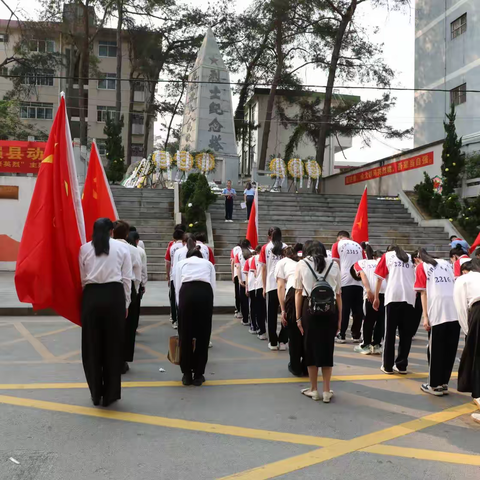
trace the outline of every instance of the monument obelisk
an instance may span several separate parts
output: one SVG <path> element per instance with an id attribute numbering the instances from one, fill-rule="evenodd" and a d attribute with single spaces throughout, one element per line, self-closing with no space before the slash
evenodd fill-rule
<path id="1" fill-rule="evenodd" d="M 223 61 L 218 45 L 211 29 L 209 28 L 199 51 L 193 71 L 189 74 L 185 108 L 180 141 L 180 149 L 192 151 L 210 150 L 214 152 L 216 159 L 216 171 L 213 175 L 214 179 L 223 183 L 230 179 L 234 183 L 238 182 L 239 159 L 235 137 L 232 97 L 230 87 L 230 75 Z"/>

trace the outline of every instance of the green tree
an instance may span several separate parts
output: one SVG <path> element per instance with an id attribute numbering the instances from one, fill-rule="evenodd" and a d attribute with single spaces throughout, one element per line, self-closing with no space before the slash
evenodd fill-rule
<path id="1" fill-rule="evenodd" d="M 19 122 L 20 112 L 20 108 L 19 103 L 13 100 L 0 100 L 0 140 L 27 140 L 28 136 L 34 136 L 39 140 L 45 140 L 48 138 L 48 134 L 32 125 L 24 122 Z"/>
<path id="2" fill-rule="evenodd" d="M 448 121 L 443 123 L 446 135 L 443 145 L 442 158 L 442 163 L 441 167 L 443 180 L 443 190 L 442 194 L 445 196 L 449 196 L 454 193 L 454 190 L 458 185 L 465 166 L 465 157 L 461 150 L 462 144 L 462 140 L 458 138 L 456 131 L 455 122 L 456 117 L 454 104 L 452 104 L 450 113 L 446 115 Z"/>
<path id="3" fill-rule="evenodd" d="M 122 144 L 123 115 L 118 123 L 113 119 L 107 118 L 106 124 L 104 131 L 107 137 L 105 144 L 107 155 L 108 164 L 106 173 L 109 181 L 113 183 L 120 182 L 123 178 L 125 172 L 124 155 L 124 148 Z"/>

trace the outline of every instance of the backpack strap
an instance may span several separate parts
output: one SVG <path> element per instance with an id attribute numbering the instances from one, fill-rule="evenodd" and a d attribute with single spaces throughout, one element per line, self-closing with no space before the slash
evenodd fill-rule
<path id="1" fill-rule="evenodd" d="M 306 261 L 306 259 L 303 259 L 303 260 L 307 265 L 309 269 L 315 278 L 315 279 L 318 283 L 319 279 L 317 275 L 309 263 L 309 262 Z"/>
<path id="2" fill-rule="evenodd" d="M 305 260 L 307 259 L 303 259 L 303 260 L 307 265 L 310 270 L 318 283 L 319 279 L 317 275 L 309 263 Z M 327 270 L 325 274 L 322 278 L 323 281 L 326 281 L 326 279 L 331 270 L 332 269 L 334 260 L 333 259 Z"/>
<path id="3" fill-rule="evenodd" d="M 332 268 L 334 261 L 333 259 L 332 261 L 326 272 L 327 273 L 323 276 L 323 280 L 326 281 L 326 279 Z"/>

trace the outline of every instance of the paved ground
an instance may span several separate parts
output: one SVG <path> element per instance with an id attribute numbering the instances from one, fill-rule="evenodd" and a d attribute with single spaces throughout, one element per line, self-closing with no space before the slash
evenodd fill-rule
<path id="1" fill-rule="evenodd" d="M 201 388 L 181 387 L 179 368 L 166 362 L 167 339 L 173 332 L 166 317 L 142 317 L 135 362 L 124 380 L 123 399 L 109 409 L 92 407 L 85 383 L 80 358 L 80 329 L 58 317 L 0 317 L 0 480 L 23 480 L 120 480 L 245 478 L 326 479 L 447 479 L 478 480 L 480 469 L 480 426 L 472 422 L 469 414 L 475 410 L 470 398 L 453 390 L 448 397 L 436 398 L 423 394 L 418 387 L 426 376 L 425 348 L 426 336 L 421 332 L 413 344 L 410 369 L 413 373 L 405 377 L 383 375 L 379 370 L 380 358 L 360 356 L 352 352 L 353 344 L 337 346 L 333 402 L 329 405 L 312 401 L 299 393 L 306 380 L 291 377 L 286 369 L 288 352 L 272 352 L 230 316 L 215 316 L 212 348 L 206 374 L 208 382 Z"/>

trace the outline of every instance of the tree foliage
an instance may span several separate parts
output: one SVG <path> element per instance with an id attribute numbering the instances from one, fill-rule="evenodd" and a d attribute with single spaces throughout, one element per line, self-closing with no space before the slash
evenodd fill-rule
<path id="1" fill-rule="evenodd" d="M 20 107 L 18 102 L 14 100 L 0 100 L 0 140 L 6 140 L 10 139 L 17 140 L 27 140 L 29 136 L 35 136 L 37 140 L 46 140 L 48 133 L 40 130 L 32 124 L 21 122 L 19 122 L 20 111 Z"/>
<path id="2" fill-rule="evenodd" d="M 109 181 L 113 183 L 120 182 L 123 178 L 125 172 L 124 153 L 124 148 L 122 144 L 123 115 L 119 122 L 111 118 L 107 118 L 106 124 L 104 131 L 107 137 L 105 144 L 107 155 L 108 164 L 106 173 Z"/>
<path id="3" fill-rule="evenodd" d="M 465 166 L 465 155 L 461 152 L 462 140 L 458 138 L 456 131 L 455 122 L 456 117 L 454 104 L 452 104 L 450 113 L 446 115 L 448 121 L 444 123 L 444 128 L 446 135 L 443 145 L 442 158 L 442 166 L 441 166 L 443 181 L 443 189 L 444 195 L 449 195 L 453 194 L 454 190 L 458 185 Z"/>

